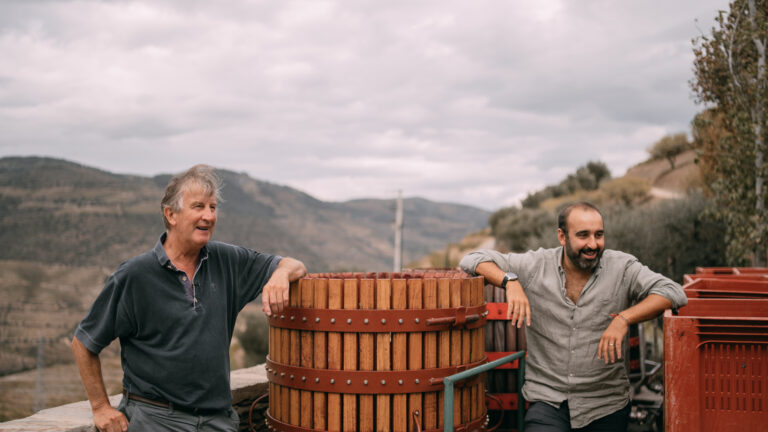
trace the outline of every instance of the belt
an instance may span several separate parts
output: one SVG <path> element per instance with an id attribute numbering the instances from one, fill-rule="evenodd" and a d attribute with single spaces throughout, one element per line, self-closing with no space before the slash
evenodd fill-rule
<path id="1" fill-rule="evenodd" d="M 192 415 L 205 416 L 213 415 L 222 413 L 224 410 L 220 409 L 204 408 L 195 408 L 176 405 L 166 401 L 146 398 L 124 390 L 122 395 L 128 399 L 163 408 L 172 409 L 176 411 L 184 412 Z"/>

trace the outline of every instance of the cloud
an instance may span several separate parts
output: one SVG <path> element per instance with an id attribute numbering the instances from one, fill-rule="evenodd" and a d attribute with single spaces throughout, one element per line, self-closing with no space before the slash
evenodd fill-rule
<path id="1" fill-rule="evenodd" d="M 406 195 L 470 204 L 490 209 L 514 203 L 529 192 L 555 182 L 588 160 L 604 160 L 616 176 L 645 158 L 645 148 L 664 134 L 685 131 L 696 110 L 688 89 L 692 59 L 690 39 L 697 35 L 694 18 L 709 24 L 726 0 L 666 2 L 464 1 L 386 2 L 200 0 L 188 1 L 17 1 L 0 5 L 0 129 L 0 155 L 36 154 L 62 157 L 114 171 L 148 175 L 179 171 L 199 161 L 250 174 L 254 177 L 298 187 L 321 199 L 340 200 L 359 197 L 391 197 L 401 188 Z"/>

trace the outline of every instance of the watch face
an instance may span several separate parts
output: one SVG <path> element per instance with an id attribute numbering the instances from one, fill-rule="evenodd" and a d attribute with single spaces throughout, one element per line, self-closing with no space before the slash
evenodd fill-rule
<path id="1" fill-rule="evenodd" d="M 514 273 L 513 273 L 509 272 L 511 273 L 506 273 L 506 275 L 505 275 L 508 281 L 514 281 L 518 279 L 518 276 Z"/>

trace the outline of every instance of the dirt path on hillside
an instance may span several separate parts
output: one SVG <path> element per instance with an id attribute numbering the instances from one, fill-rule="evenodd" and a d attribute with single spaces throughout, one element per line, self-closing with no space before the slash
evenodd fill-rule
<path id="1" fill-rule="evenodd" d="M 656 198 L 667 199 L 680 199 L 685 196 L 683 193 L 667 189 L 656 187 L 652 187 L 649 193 L 652 197 Z"/>

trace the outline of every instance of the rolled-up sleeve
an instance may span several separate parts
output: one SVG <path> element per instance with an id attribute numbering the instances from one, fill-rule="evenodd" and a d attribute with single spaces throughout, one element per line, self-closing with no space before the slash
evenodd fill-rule
<path id="1" fill-rule="evenodd" d="M 525 253 L 513 253 L 503 254 L 494 250 L 480 250 L 471 252 L 464 256 L 460 262 L 461 269 L 467 273 L 474 276 L 477 275 L 476 269 L 478 265 L 484 262 L 492 262 L 498 266 L 502 271 L 516 273 L 523 284 L 529 281 L 537 266 L 541 264 L 541 255 L 547 253 L 543 248 L 536 251 L 529 251 Z"/>
<path id="2" fill-rule="evenodd" d="M 668 278 L 658 273 L 654 272 L 647 267 L 636 260 L 629 261 L 625 271 L 625 275 L 629 282 L 632 296 L 635 301 L 639 301 L 651 294 L 656 294 L 666 298 L 672 302 L 673 308 L 679 308 L 687 304 L 687 299 L 680 285 L 674 282 Z"/>

